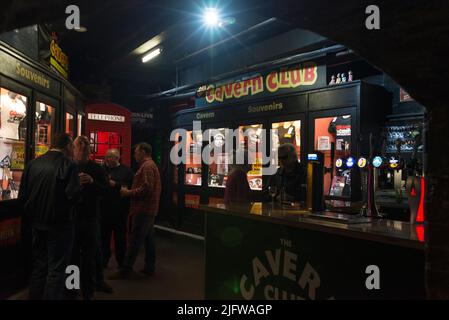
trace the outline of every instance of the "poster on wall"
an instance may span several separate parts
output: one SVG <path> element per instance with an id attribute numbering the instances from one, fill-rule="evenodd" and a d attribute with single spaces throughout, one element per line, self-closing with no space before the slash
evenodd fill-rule
<path id="1" fill-rule="evenodd" d="M 11 169 L 14 170 L 24 170 L 25 156 L 25 147 L 23 143 L 16 143 L 12 144 L 12 149 L 11 158 L 12 160 L 11 165 Z"/>
<path id="2" fill-rule="evenodd" d="M 320 136 L 318 137 L 317 150 L 324 151 L 329 150 L 331 149 L 330 142 L 330 137 L 328 136 Z"/>

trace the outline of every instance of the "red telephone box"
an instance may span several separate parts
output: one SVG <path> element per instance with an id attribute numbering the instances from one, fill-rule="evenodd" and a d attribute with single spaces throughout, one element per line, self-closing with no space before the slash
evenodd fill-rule
<path id="1" fill-rule="evenodd" d="M 103 103 L 99 104 L 85 105 L 86 119 L 85 131 L 91 142 L 92 150 L 92 159 L 99 163 L 103 163 L 107 149 L 115 148 L 119 150 L 121 155 L 121 163 L 128 166 L 132 165 L 131 164 L 131 112 L 124 107 L 111 103 Z"/>

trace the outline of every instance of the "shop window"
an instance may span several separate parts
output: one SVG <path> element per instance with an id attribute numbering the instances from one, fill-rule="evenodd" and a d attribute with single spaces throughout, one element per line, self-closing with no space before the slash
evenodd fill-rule
<path id="1" fill-rule="evenodd" d="M 77 136 L 83 135 L 82 134 L 84 131 L 84 127 L 83 116 L 79 114 L 78 113 L 77 119 L 78 117 L 77 126 Z"/>
<path id="2" fill-rule="evenodd" d="M 100 164 L 104 163 L 106 152 L 110 149 L 118 149 L 121 155 L 122 153 L 122 136 L 115 132 L 93 131 L 90 135 L 91 146 L 92 148 L 91 159 Z"/>
<path id="3" fill-rule="evenodd" d="M 46 153 L 49 149 L 51 145 L 52 136 L 54 132 L 55 128 L 55 123 L 56 119 L 55 112 L 55 108 L 49 105 L 40 102 L 36 102 L 35 109 L 36 124 L 35 139 L 35 158 L 36 158 Z"/>
<path id="4" fill-rule="evenodd" d="M 75 131 L 75 119 L 74 115 L 70 113 L 66 113 L 65 116 L 65 132 L 72 136 L 73 138 Z"/>
<path id="5" fill-rule="evenodd" d="M 324 155 L 325 162 L 324 163 L 325 167 L 331 167 L 331 143 L 335 144 L 334 164 L 339 159 L 344 163 L 347 158 L 351 156 L 351 118 L 350 114 L 345 116 L 319 118 L 315 119 L 315 127 L 314 146 L 316 150 L 321 151 Z M 332 181 L 330 175 L 326 174 L 324 178 L 324 195 L 343 197 L 350 197 L 351 170 L 346 170 L 343 165 L 341 170 L 334 165 L 334 169 Z M 338 203 L 333 203 L 333 205 L 339 206 Z"/>
<path id="6" fill-rule="evenodd" d="M 301 154 L 300 152 L 301 144 L 301 120 L 296 121 L 288 121 L 282 122 L 272 123 L 272 129 L 278 130 L 277 132 L 273 131 L 272 134 L 272 152 L 271 154 L 275 157 L 272 161 L 272 165 L 278 166 L 278 149 L 280 145 L 288 143 L 292 144 L 295 146 L 299 162 Z"/>
<path id="7" fill-rule="evenodd" d="M 185 167 L 185 179 L 184 183 L 187 185 L 202 186 L 202 168 L 201 155 L 202 139 L 202 135 L 201 131 L 196 132 L 192 131 L 187 131 L 187 138 L 185 142 L 185 151 L 188 148 L 189 151 L 187 155 Z"/>
<path id="8" fill-rule="evenodd" d="M 0 88 L 0 168 L 1 190 L 1 200 L 17 198 L 22 173 L 24 169 L 25 161 L 25 147 L 26 131 L 27 127 L 26 122 L 26 115 L 27 97 L 8 90 L 4 88 Z"/>
<path id="9" fill-rule="evenodd" d="M 262 190 L 262 162 L 261 137 L 263 128 L 262 124 L 253 124 L 255 125 L 241 126 L 239 128 L 239 140 L 240 148 L 243 148 L 248 151 L 248 158 L 250 162 L 251 169 L 248 173 L 248 182 L 252 190 Z"/>
<path id="10" fill-rule="evenodd" d="M 220 128 L 218 129 L 213 129 L 210 136 L 209 140 L 209 144 L 212 144 L 211 154 L 212 160 L 209 166 L 208 179 L 208 187 L 219 187 L 223 188 L 226 186 L 226 182 L 228 174 L 228 166 L 230 155 L 225 152 L 226 145 L 225 144 L 225 136 L 226 128 Z"/>

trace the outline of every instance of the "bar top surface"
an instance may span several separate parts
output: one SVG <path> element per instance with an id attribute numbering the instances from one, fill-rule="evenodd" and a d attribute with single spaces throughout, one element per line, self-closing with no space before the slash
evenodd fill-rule
<path id="1" fill-rule="evenodd" d="M 414 225 L 406 222 L 382 219 L 372 219 L 363 217 L 330 212 L 315 213 L 297 208 L 284 208 L 267 203 L 256 203 L 227 205 L 221 204 L 201 205 L 200 209 L 204 211 L 213 213 L 224 214 L 263 221 L 275 224 L 286 225 L 303 229 L 334 234 L 371 241 L 379 242 L 417 249 L 424 250 L 424 226 L 421 224 Z"/>

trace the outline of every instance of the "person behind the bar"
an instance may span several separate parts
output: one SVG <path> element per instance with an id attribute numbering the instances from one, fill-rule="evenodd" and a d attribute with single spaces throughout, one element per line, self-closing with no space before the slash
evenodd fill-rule
<path id="1" fill-rule="evenodd" d="M 105 169 L 109 179 L 109 186 L 108 191 L 102 201 L 101 210 L 102 247 L 103 259 L 103 267 L 106 268 L 110 259 L 111 251 L 110 247 L 112 234 L 114 234 L 115 259 L 119 268 L 122 267 L 126 250 L 126 230 L 129 207 L 129 199 L 121 198 L 120 191 L 122 187 L 131 188 L 133 177 L 133 173 L 130 168 L 120 163 L 120 152 L 116 149 L 109 149 L 106 154 L 105 159 Z"/>
<path id="2" fill-rule="evenodd" d="M 270 199 L 269 196 L 269 190 L 270 186 L 276 186 L 276 193 L 275 197 L 277 201 L 304 202 L 305 200 L 305 190 L 304 186 L 306 182 L 306 170 L 303 164 L 299 164 L 295 146 L 292 144 L 289 143 L 279 146 L 278 151 L 279 168 L 275 174 L 269 178 L 267 185 L 264 186 L 263 193 L 266 200 Z"/>
<path id="3" fill-rule="evenodd" d="M 251 190 L 247 178 L 247 173 L 249 170 L 247 155 L 247 152 L 238 149 L 238 150 L 233 152 L 233 158 L 231 164 L 229 164 L 229 174 L 226 182 L 226 186 L 224 194 L 224 201 L 227 205 L 235 203 L 246 203 L 251 200 L 250 195 Z M 243 163 L 239 163 L 240 160 Z"/>
<path id="4" fill-rule="evenodd" d="M 122 197 L 127 197 L 131 198 L 130 212 L 131 220 L 131 230 L 129 237 L 128 246 L 124 262 L 123 267 L 110 277 L 110 279 L 117 279 L 129 277 L 132 271 L 140 249 L 144 244 L 145 250 L 144 268 L 140 271 L 150 277 L 155 271 L 155 265 L 154 222 L 155 217 L 158 213 L 161 190 L 161 183 L 159 171 L 151 156 L 152 152 L 152 146 L 146 143 L 140 143 L 135 147 L 134 154 L 135 159 L 138 164 L 138 169 L 134 177 L 131 189 L 122 187 L 121 192 Z"/>
<path id="5" fill-rule="evenodd" d="M 31 279 L 29 289 L 29 299 L 36 300 L 59 300 L 64 298 L 65 271 L 70 262 L 74 233 L 74 218 L 75 204 L 81 191 L 80 181 L 76 164 L 72 161 L 73 151 L 73 142 L 70 135 L 63 133 L 54 135 L 50 150 L 28 164 L 22 176 L 19 198 L 24 207 L 25 217 L 31 223 L 32 231 L 32 252 L 33 258 Z"/>
<path id="6" fill-rule="evenodd" d="M 90 146 L 89 139 L 85 136 L 80 136 L 75 139 L 74 158 L 78 166 L 80 180 L 83 187 L 82 196 L 76 207 L 76 215 L 77 213 L 75 239 L 73 257 L 74 264 L 80 266 L 81 280 L 81 290 L 83 299 L 88 300 L 93 299 L 98 286 L 103 289 L 101 291 L 111 291 L 110 287 L 103 281 L 102 274 L 98 275 L 98 271 L 96 267 L 97 263 L 101 264 L 102 259 L 98 257 L 101 252 L 99 247 L 100 243 L 99 226 L 99 209 L 101 197 L 106 193 L 108 185 L 107 176 L 102 166 L 89 159 L 90 151 Z M 100 269 L 102 272 L 102 265 L 100 265 Z"/>

